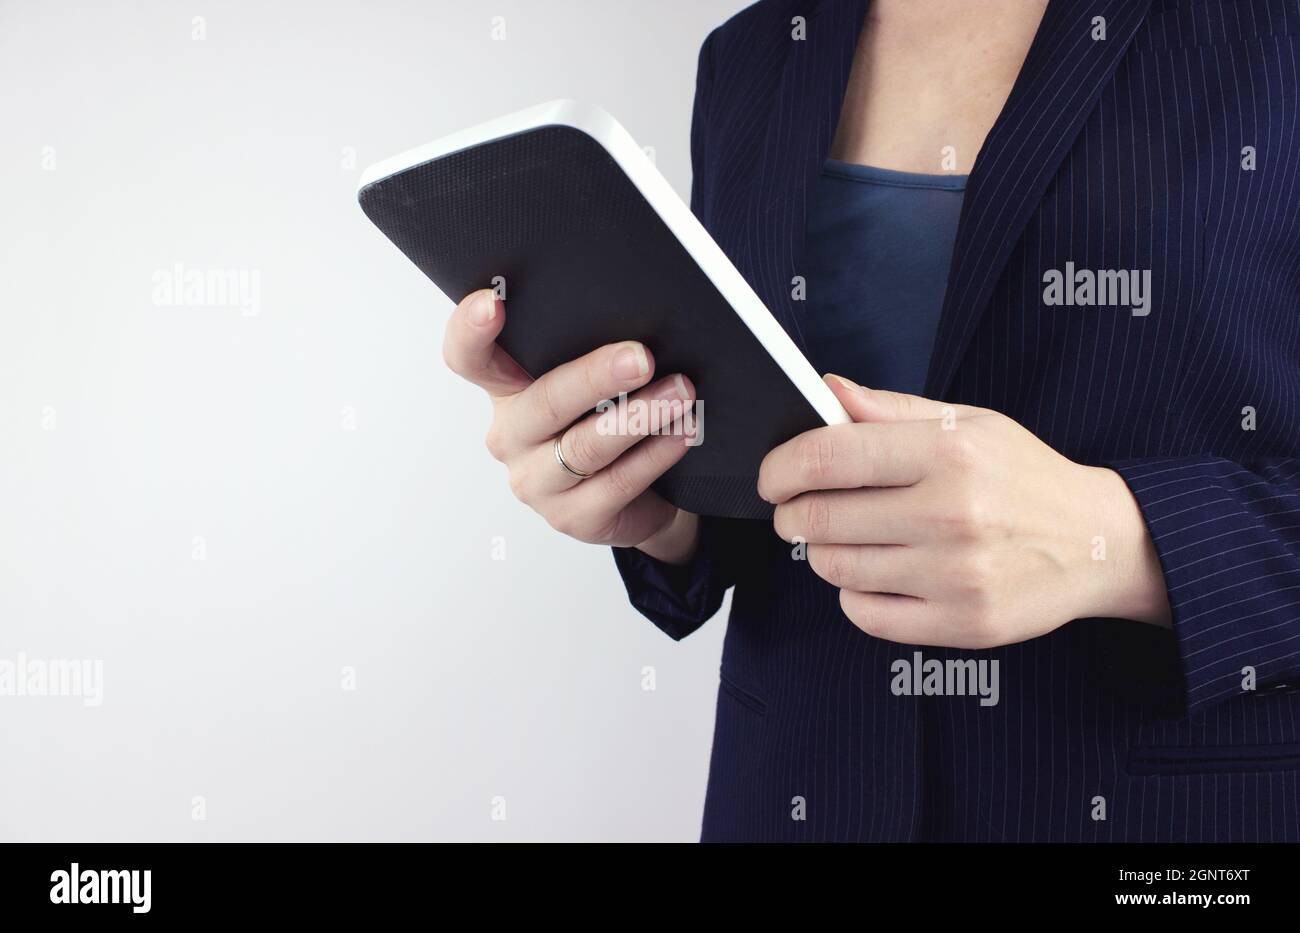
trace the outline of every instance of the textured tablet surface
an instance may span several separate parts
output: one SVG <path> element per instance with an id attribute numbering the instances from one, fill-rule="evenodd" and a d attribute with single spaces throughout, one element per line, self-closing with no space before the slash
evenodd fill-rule
<path id="1" fill-rule="evenodd" d="M 772 447 L 803 431 L 824 424 L 605 149 L 584 132 L 567 126 L 545 126 L 476 146 L 402 171 L 365 187 L 359 197 L 366 215 L 454 302 L 502 277 L 507 285 L 507 324 L 498 342 L 531 374 L 537 375 L 604 344 L 630 339 L 642 340 L 654 352 L 658 376 L 681 371 L 694 381 L 702 404 L 702 441 L 654 487 L 681 508 L 699 513 L 742 518 L 770 518 L 772 508 L 757 497 L 755 486 L 759 462 Z"/>

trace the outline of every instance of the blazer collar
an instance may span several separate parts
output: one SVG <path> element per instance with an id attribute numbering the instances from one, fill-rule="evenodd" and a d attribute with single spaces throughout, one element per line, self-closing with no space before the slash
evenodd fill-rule
<path id="1" fill-rule="evenodd" d="M 774 24 L 783 56 L 777 59 L 782 70 L 761 142 L 762 162 L 748 182 L 746 231 L 741 232 L 756 249 L 743 248 L 742 268 L 752 285 L 803 352 L 808 352 L 800 325 L 802 302 L 792 299 L 793 276 L 800 275 L 809 196 L 833 140 L 868 0 L 799 0 L 785 3 L 787 9 Z M 794 39 L 794 32 L 801 27 L 803 38 Z"/>
<path id="2" fill-rule="evenodd" d="M 925 390 L 928 397 L 944 397 L 992 293 L 1023 230 L 1146 15 L 1152 0 L 1051 0 L 1008 99 L 977 156 L 968 181 L 947 288 Z M 819 0 L 806 17 L 806 39 L 787 42 L 783 71 L 766 131 L 767 172 L 755 182 L 754 195 L 763 200 L 760 229 L 754 232 L 762 247 L 764 269 L 752 269 L 758 291 L 801 348 L 807 350 L 799 324 L 800 303 L 790 300 L 789 271 L 798 274 L 806 228 L 808 195 L 828 155 L 869 0 Z M 1105 19 L 1106 39 L 1092 38 L 1097 16 Z"/>
<path id="3" fill-rule="evenodd" d="M 1122 58 L 1136 30 L 1145 17 L 1151 0 L 1051 0 L 1009 97 L 978 154 L 968 181 L 941 318 L 925 387 L 927 397 L 944 397 L 1015 245 Z M 1105 19 L 1106 39 L 1092 38 L 1097 16 Z"/>

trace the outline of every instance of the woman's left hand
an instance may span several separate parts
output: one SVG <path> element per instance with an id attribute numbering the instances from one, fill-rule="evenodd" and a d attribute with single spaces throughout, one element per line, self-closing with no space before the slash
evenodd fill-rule
<path id="1" fill-rule="evenodd" d="M 784 540 L 806 545 L 806 556 L 814 572 L 841 590 L 841 605 L 848 618 L 869 634 L 897 643 L 972 648 L 1009 644 L 1042 635 L 1076 618 L 1113 617 L 1169 625 L 1169 607 L 1160 563 L 1138 507 L 1122 478 L 1112 470 L 1083 466 L 1063 457 L 1011 419 L 992 411 L 869 389 L 831 375 L 827 381 L 855 423 L 811 430 L 774 449 L 762 463 L 758 487 L 760 496 L 776 505 L 775 530 Z"/>

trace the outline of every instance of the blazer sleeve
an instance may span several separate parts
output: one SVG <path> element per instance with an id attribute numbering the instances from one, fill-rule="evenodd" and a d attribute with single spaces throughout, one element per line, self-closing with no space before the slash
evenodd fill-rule
<path id="1" fill-rule="evenodd" d="M 1211 456 L 1118 461 L 1106 464 L 1121 474 L 1136 498 L 1154 542 L 1165 577 L 1189 714 L 1242 693 L 1246 667 L 1254 669 L 1257 691 L 1300 685 L 1300 460 L 1280 458 L 1239 463 Z"/>
<path id="2" fill-rule="evenodd" d="M 697 629 L 718 611 L 727 589 L 735 583 L 733 536 L 735 522 L 703 516 L 700 522 L 700 536 L 695 556 L 687 565 L 677 566 L 658 561 L 633 548 L 614 548 L 615 563 L 623 579 L 631 604 L 670 637 L 679 640 Z M 692 176 L 690 205 L 693 212 L 707 228 L 709 222 L 707 161 L 705 155 L 709 118 L 708 105 L 713 77 L 712 54 L 713 33 L 704 40 L 699 53 L 690 137 Z"/>
<path id="3" fill-rule="evenodd" d="M 695 631 L 717 612 L 727 591 L 736 581 L 740 554 L 738 526 L 745 522 L 704 516 L 700 520 L 700 534 L 695 555 L 689 563 L 678 566 L 659 561 L 634 548 L 613 548 L 614 558 L 633 607 L 674 640 L 680 640 Z"/>

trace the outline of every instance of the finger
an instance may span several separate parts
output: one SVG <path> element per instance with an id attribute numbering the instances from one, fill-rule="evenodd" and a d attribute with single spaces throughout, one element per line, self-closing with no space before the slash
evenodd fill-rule
<path id="1" fill-rule="evenodd" d="M 917 487 L 823 491 L 806 493 L 777 506 L 774 513 L 774 527 L 779 537 L 793 543 L 797 539 L 809 544 L 890 545 L 914 545 L 930 543 L 937 533 L 929 531 L 930 524 L 920 519 L 928 505 L 917 494 Z"/>
<path id="2" fill-rule="evenodd" d="M 639 388 L 649 382 L 655 362 L 646 346 L 633 339 L 620 343 L 612 343 L 554 368 L 509 401 L 502 426 L 515 445 L 539 444 L 558 434 L 580 417 L 596 407 L 596 403 Z"/>
<path id="3" fill-rule="evenodd" d="M 462 300 L 449 318 L 444 335 L 443 355 L 446 363 L 452 371 L 496 397 L 512 395 L 527 387 L 532 381 L 525 371 L 495 342 L 504 325 L 505 317 L 503 302 L 497 301 L 492 290 L 484 289 L 472 293 Z"/>
<path id="4" fill-rule="evenodd" d="M 840 606 L 852 623 L 866 633 L 883 640 L 906 645 L 918 645 L 966 647 L 962 645 L 948 645 L 954 631 L 944 624 L 944 618 L 938 603 L 910 596 L 876 592 L 863 593 L 845 589 L 840 592 Z"/>
<path id="5" fill-rule="evenodd" d="M 636 445 L 604 469 L 581 482 L 569 492 L 562 494 L 569 507 L 581 512 L 617 511 L 622 509 L 643 494 L 655 480 L 685 456 L 689 448 L 687 438 L 681 435 L 665 434 L 647 438 Z"/>
<path id="6" fill-rule="evenodd" d="M 888 424 L 852 424 L 828 426 L 807 431 L 769 452 L 760 466 L 758 493 L 766 501 L 778 504 L 809 490 L 848 489 L 871 486 L 881 487 L 910 485 L 920 481 L 929 473 L 942 425 L 937 420 Z"/>
<path id="7" fill-rule="evenodd" d="M 559 442 L 564 463 L 580 473 L 595 474 L 609 465 L 648 435 L 681 431 L 683 415 L 694 399 L 694 386 L 680 374 L 662 380 L 641 390 L 607 410 L 596 412 L 561 433 Z M 536 478 L 535 494 L 549 494 L 567 490 L 582 481 L 556 462 L 553 441 L 546 441 L 528 456 L 537 463 L 530 471 Z"/>
<path id="8" fill-rule="evenodd" d="M 968 406 L 951 404 L 918 396 L 861 386 L 844 377 L 832 374 L 825 376 L 824 380 L 855 422 L 889 422 L 946 419 L 955 419 L 967 416 L 977 410 Z"/>
<path id="9" fill-rule="evenodd" d="M 864 545 L 813 544 L 808 546 L 807 555 L 810 566 L 818 576 L 837 587 L 862 592 L 882 592 L 921 597 L 933 595 L 935 570 L 932 559 L 928 559 L 923 552 L 913 547 L 894 545 Z"/>

